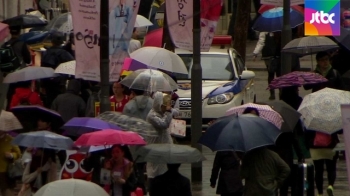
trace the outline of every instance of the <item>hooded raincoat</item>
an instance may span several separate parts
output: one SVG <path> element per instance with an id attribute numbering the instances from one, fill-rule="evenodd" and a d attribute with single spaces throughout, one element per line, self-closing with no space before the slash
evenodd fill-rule
<path id="1" fill-rule="evenodd" d="M 153 99 L 148 96 L 142 95 L 138 95 L 131 100 L 125 105 L 123 110 L 123 114 L 133 117 L 143 119 L 141 120 L 146 120 L 146 118 L 148 114 L 152 108 L 153 104 Z"/>
<path id="2" fill-rule="evenodd" d="M 156 144 L 154 143 L 161 144 L 161 143 L 168 144 L 172 144 L 173 142 L 169 131 L 168 130 L 168 126 L 169 128 L 172 118 L 172 114 L 171 112 L 167 112 L 163 113 L 161 110 L 161 106 L 163 103 L 163 94 L 159 92 L 155 93 L 154 98 L 153 107 L 147 116 L 147 122 L 148 122 L 154 126 L 154 127 L 158 132 L 159 136 L 153 140 L 155 141 L 148 141 L 148 144 Z M 147 163 L 147 175 L 149 178 L 153 178 L 159 175 L 163 174 L 167 171 L 167 167 L 166 164 L 161 164 Z"/>

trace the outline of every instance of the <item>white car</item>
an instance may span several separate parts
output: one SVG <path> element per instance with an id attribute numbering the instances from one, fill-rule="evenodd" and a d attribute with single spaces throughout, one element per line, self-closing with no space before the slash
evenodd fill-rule
<path id="1" fill-rule="evenodd" d="M 238 106 L 245 103 L 255 102 L 256 98 L 254 87 L 254 83 L 255 73 L 247 70 L 244 62 L 238 53 L 233 49 L 219 49 L 211 48 L 209 52 L 202 52 L 201 55 L 202 77 L 202 127 L 205 129 L 210 121 L 218 118 L 224 116 L 227 110 L 235 106 Z M 180 97 L 179 101 L 180 107 L 180 119 L 186 120 L 187 124 L 187 128 L 191 126 L 191 71 L 193 60 L 192 52 L 178 49 L 175 52 L 181 57 L 189 71 L 189 74 L 176 74 L 179 86 L 177 93 Z"/>

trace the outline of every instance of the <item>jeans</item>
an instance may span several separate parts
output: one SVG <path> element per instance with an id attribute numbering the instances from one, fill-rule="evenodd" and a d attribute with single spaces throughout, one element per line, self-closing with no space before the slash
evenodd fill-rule
<path id="1" fill-rule="evenodd" d="M 314 162 L 315 172 L 315 181 L 317 189 L 319 194 L 323 194 L 323 181 L 324 163 L 326 166 L 328 182 L 328 186 L 329 185 L 333 186 L 335 182 L 336 178 L 336 166 L 337 158 L 332 159 L 334 160 L 325 159 L 317 160 L 312 161 Z"/>

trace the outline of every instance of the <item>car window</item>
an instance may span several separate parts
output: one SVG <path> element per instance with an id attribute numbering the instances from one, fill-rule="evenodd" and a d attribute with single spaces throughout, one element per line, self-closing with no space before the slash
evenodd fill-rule
<path id="1" fill-rule="evenodd" d="M 228 55 L 203 54 L 201 56 L 202 76 L 203 80 L 233 80 L 234 76 L 234 73 L 232 63 Z M 191 70 L 193 62 L 193 58 L 192 54 L 179 54 L 187 68 L 189 72 L 189 74 L 176 74 L 177 79 L 180 80 L 184 80 L 191 79 Z"/>
<path id="2" fill-rule="evenodd" d="M 245 66 L 242 59 L 240 57 L 236 56 L 234 59 L 237 72 L 238 76 L 239 74 L 240 76 L 245 69 Z"/>

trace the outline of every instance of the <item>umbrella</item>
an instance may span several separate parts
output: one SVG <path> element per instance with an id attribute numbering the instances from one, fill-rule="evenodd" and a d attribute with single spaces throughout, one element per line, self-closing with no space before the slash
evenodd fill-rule
<path id="1" fill-rule="evenodd" d="M 176 82 L 168 75 L 167 74 L 160 71 L 148 69 L 141 69 L 135 71 L 129 75 L 124 78 L 120 83 L 125 86 L 129 87 L 130 89 L 134 89 L 146 91 L 151 92 L 161 91 L 165 91 L 172 92 L 172 91 L 177 89 L 178 87 Z"/>
<path id="2" fill-rule="evenodd" d="M 29 32 L 21 34 L 19 37 L 20 40 L 27 43 L 28 44 L 33 44 L 42 42 L 46 37 L 47 37 L 48 33 L 47 31 L 29 31 Z"/>
<path id="3" fill-rule="evenodd" d="M 64 180 L 60 180 L 49 183 L 39 189 L 34 195 L 35 196 L 57 196 L 61 195 L 72 196 L 109 196 L 109 194 L 102 188 L 96 184 L 94 183 L 83 180 L 75 179 L 66 179 Z"/>
<path id="4" fill-rule="evenodd" d="M 283 9 L 282 7 L 278 7 L 269 10 L 261 14 L 257 19 L 252 28 L 257 31 L 264 32 L 272 32 L 281 31 L 283 26 Z M 300 25 L 304 23 L 304 15 L 299 12 L 292 9 L 290 9 L 290 26 L 293 28 Z"/>
<path id="5" fill-rule="evenodd" d="M 350 31 L 347 29 L 343 27 L 341 27 L 341 31 L 339 36 L 334 36 L 334 37 L 338 42 L 339 43 L 345 47 L 349 50 L 350 50 Z"/>
<path id="6" fill-rule="evenodd" d="M 174 164 L 191 163 L 200 162 L 205 160 L 205 157 L 195 148 L 186 145 L 166 144 L 148 144 L 150 145 L 143 146 L 139 148 L 136 152 L 137 162 L 147 162 L 161 164 Z"/>
<path id="7" fill-rule="evenodd" d="M 151 47 L 143 47 L 139 49 L 130 54 L 131 58 L 136 60 L 147 65 L 147 66 L 172 72 L 177 73 L 188 74 L 188 71 L 183 61 L 179 56 L 174 53 L 163 48 Z"/>
<path id="8" fill-rule="evenodd" d="M 157 131 L 151 124 L 141 119 L 121 114 L 123 113 L 117 112 L 108 111 L 103 113 L 96 117 L 97 118 L 115 125 L 119 126 L 122 130 L 126 130 L 135 132 L 145 138 L 147 142 L 158 137 L 159 135 Z"/>
<path id="9" fill-rule="evenodd" d="M 350 92 L 328 88 L 323 89 L 305 96 L 298 110 L 302 116 L 301 118 L 303 122 L 305 127 L 309 130 L 319 131 L 326 133 L 331 134 L 338 131 L 342 129 L 342 122 L 340 104 L 350 104 Z"/>
<path id="10" fill-rule="evenodd" d="M 1 22 L 8 24 L 11 27 L 31 28 L 32 27 L 44 26 L 47 25 L 47 21 L 40 18 L 36 16 L 32 15 L 19 15 L 5 20 Z"/>
<path id="11" fill-rule="evenodd" d="M 66 131 L 62 134 L 64 135 L 71 136 L 75 136 L 73 137 L 79 136 L 85 133 L 93 132 L 98 130 L 107 129 L 113 129 L 120 130 L 120 127 L 117 126 L 104 121 L 96 118 L 82 117 L 75 117 L 70 120 L 66 123 L 64 125 L 61 129 L 65 130 Z"/>
<path id="12" fill-rule="evenodd" d="M 344 86 L 344 90 L 346 90 L 350 91 L 350 70 L 347 71 L 341 76 L 343 83 L 345 87 Z"/>
<path id="13" fill-rule="evenodd" d="M 96 146 L 115 145 L 145 145 L 146 143 L 141 136 L 134 132 L 128 131 L 120 131 L 109 129 L 105 129 L 107 130 L 96 131 L 98 132 L 87 133 L 80 136 L 74 143 L 77 146 Z"/>
<path id="14" fill-rule="evenodd" d="M 275 89 L 287 87 L 296 86 L 301 86 L 307 84 L 314 84 L 327 82 L 328 80 L 320 74 L 312 72 L 307 72 L 296 71 L 292 72 L 276 78 L 272 81 L 271 82 L 268 87 L 270 89 Z"/>
<path id="15" fill-rule="evenodd" d="M 43 117 L 51 122 L 51 127 L 54 131 L 55 130 L 61 127 L 64 123 L 62 118 L 60 114 L 55 111 L 46 108 L 42 106 L 36 105 L 21 105 L 11 108 L 11 112 L 18 118 L 23 125 L 23 127 L 32 131 L 34 124 L 34 127 L 36 127 L 37 121 L 41 118 Z M 28 124 L 28 127 L 25 126 L 25 123 Z"/>
<path id="16" fill-rule="evenodd" d="M 29 66 L 9 74 L 5 77 L 3 83 L 14 83 L 23 81 L 27 81 L 39 79 L 56 77 L 58 75 L 55 75 L 54 70 L 51 68 L 43 67 Z"/>
<path id="17" fill-rule="evenodd" d="M 291 41 L 287 44 L 285 46 L 282 50 L 282 52 L 300 55 L 309 55 L 324 51 L 330 50 L 338 48 L 338 47 L 337 43 L 326 37 L 316 36 L 308 36 L 310 37 L 306 37 L 295 39 Z"/>
<path id="18" fill-rule="evenodd" d="M 148 67 L 148 66 L 134 59 L 128 58 L 128 57 L 124 59 L 124 62 L 121 73 L 121 76 L 125 76 L 129 75 L 134 71 L 140 69 L 147 69 Z"/>
<path id="19" fill-rule="evenodd" d="M 60 14 L 59 16 L 53 18 L 44 29 L 46 31 L 51 31 L 53 30 L 68 34 L 72 32 L 73 28 L 73 25 L 71 12 L 67 12 L 67 13 Z"/>
<path id="20" fill-rule="evenodd" d="M 152 26 L 153 24 L 152 22 L 147 19 L 147 18 L 141 15 L 137 15 L 134 27 L 138 28 L 141 27 Z"/>
<path id="21" fill-rule="evenodd" d="M 258 13 L 260 13 L 261 14 L 271 9 L 278 8 L 278 6 L 270 5 L 262 4 L 258 11 Z M 290 8 L 301 13 L 304 14 L 304 8 L 298 5 L 293 5 L 289 6 L 292 7 Z"/>
<path id="22" fill-rule="evenodd" d="M 281 128 L 282 131 L 293 131 L 301 115 L 301 114 L 289 105 L 283 101 L 279 100 L 273 100 L 275 101 L 270 101 L 263 103 L 265 104 L 270 106 L 270 107 L 281 115 L 284 121 Z"/>
<path id="23" fill-rule="evenodd" d="M 69 61 L 64 63 L 59 64 L 59 65 L 55 70 L 54 72 L 56 73 L 63 74 L 71 75 L 75 75 L 76 63 L 76 62 L 74 59 L 73 61 Z"/>
<path id="24" fill-rule="evenodd" d="M 163 28 L 159 28 L 159 29 L 154 30 L 148 33 L 147 34 L 144 38 L 143 47 L 159 47 L 159 48 L 163 47 L 162 44 L 163 32 Z"/>
<path id="25" fill-rule="evenodd" d="M 34 131 L 36 132 L 22 133 L 20 134 L 15 137 L 12 141 L 13 144 L 20 146 L 26 147 L 43 148 L 47 149 L 64 150 L 70 149 L 73 145 L 73 141 L 69 138 L 49 131 Z"/>
<path id="26" fill-rule="evenodd" d="M 21 124 L 17 118 L 12 112 L 7 112 L 9 111 L 2 110 L 0 114 L 0 131 L 10 132 L 11 131 L 16 130 L 23 129 L 22 125 Z"/>
<path id="27" fill-rule="evenodd" d="M 282 125 L 283 121 L 283 119 L 281 115 L 270 107 L 271 106 L 265 105 L 261 105 L 252 103 L 248 103 L 240 106 L 233 107 L 226 111 L 226 115 L 239 114 L 239 115 L 243 113 L 246 108 L 255 108 L 259 111 L 260 117 L 270 122 L 280 129 Z"/>
<path id="28" fill-rule="evenodd" d="M 209 127 L 204 135 L 199 139 L 198 143 L 202 144 L 208 147 L 213 151 L 228 150 L 232 150 L 246 152 L 251 150 L 257 148 L 270 145 L 274 145 L 278 137 L 282 132 L 273 124 L 259 117 L 247 114 L 243 115 L 235 115 L 227 116 L 220 118 L 216 121 Z"/>
<path id="29" fill-rule="evenodd" d="M 9 28 L 10 27 L 6 24 L 2 23 L 0 23 L 0 42 L 1 42 L 6 38 L 7 38 L 10 33 Z"/>

